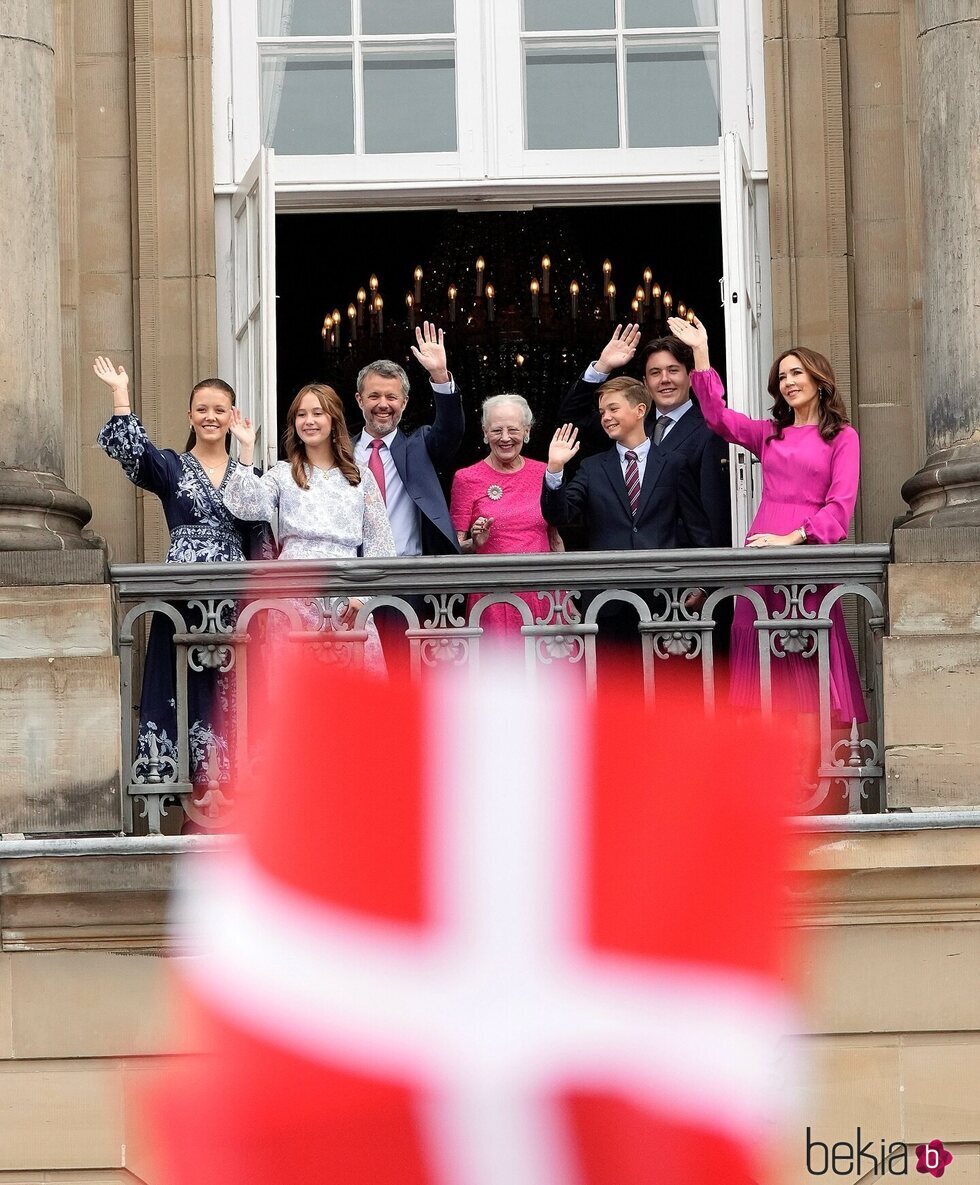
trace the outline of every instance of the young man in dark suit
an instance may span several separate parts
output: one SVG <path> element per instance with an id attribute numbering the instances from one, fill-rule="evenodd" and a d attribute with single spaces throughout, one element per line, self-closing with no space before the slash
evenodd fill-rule
<path id="1" fill-rule="evenodd" d="M 384 496 L 398 556 L 452 554 L 460 550 L 436 467 L 450 464 L 458 450 L 464 431 L 464 417 L 460 394 L 448 370 L 443 331 L 427 322 L 416 330 L 417 345 L 411 353 L 428 373 L 434 397 L 436 413 L 433 423 L 406 434 L 398 427 L 409 398 L 409 380 L 404 368 L 391 360 L 379 360 L 364 367 L 358 375 L 356 399 L 364 417 L 364 430 L 353 438 L 355 460 L 372 471 Z"/>
<path id="2" fill-rule="evenodd" d="M 579 450 L 578 429 L 568 422 L 557 430 L 551 443 L 541 499 L 544 520 L 559 527 L 581 519 L 585 523 L 590 550 L 615 550 L 677 548 L 679 526 L 696 547 L 710 544 L 710 529 L 704 515 L 691 471 L 678 454 L 654 447 L 644 428 L 650 399 L 643 383 L 622 376 L 605 383 L 599 391 L 598 408 L 601 427 L 614 447 L 584 460 L 574 478 L 565 483 L 564 468 Z"/>
<path id="3" fill-rule="evenodd" d="M 683 522 L 677 523 L 677 547 L 707 546 L 722 547 L 731 546 L 730 492 L 727 443 L 710 431 L 691 392 L 690 375 L 694 365 L 693 352 L 679 339 L 669 336 L 652 340 L 641 350 L 640 359 L 648 403 L 645 428 L 658 449 L 679 456 L 697 488 L 697 495 L 709 525 L 708 543 L 702 544 L 689 535 Z M 612 372 L 628 364 L 636 353 L 641 334 L 638 325 L 618 326 L 596 362 L 590 365 L 568 391 L 559 408 L 558 419 L 578 426 L 587 446 L 597 446 L 602 440 L 601 428 L 595 406 L 596 393 Z"/>

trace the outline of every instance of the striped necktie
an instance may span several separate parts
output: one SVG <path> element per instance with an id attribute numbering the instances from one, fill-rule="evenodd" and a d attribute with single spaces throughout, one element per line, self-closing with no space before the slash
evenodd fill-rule
<path id="1" fill-rule="evenodd" d="M 635 516 L 637 510 L 641 488 L 637 454 L 632 449 L 625 452 L 626 462 L 625 479 L 627 494 L 630 503 L 631 513 Z"/>

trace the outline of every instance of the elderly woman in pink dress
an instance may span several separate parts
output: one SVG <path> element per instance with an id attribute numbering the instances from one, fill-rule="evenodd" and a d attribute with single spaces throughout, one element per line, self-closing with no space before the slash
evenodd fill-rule
<path id="1" fill-rule="evenodd" d="M 690 324 L 678 318 L 670 318 L 670 331 L 694 349 L 695 365 L 691 383 L 707 425 L 722 438 L 746 448 L 760 459 L 763 485 L 761 502 L 744 544 L 750 548 L 839 543 L 846 538 L 856 503 L 860 463 L 859 442 L 837 390 L 832 368 L 824 356 L 801 346 L 784 351 L 773 363 L 767 385 L 774 402 L 770 418 L 758 421 L 728 408 L 723 401 L 724 389 L 719 375 L 710 367 L 706 332 L 699 319 Z M 834 723 L 842 727 L 866 721 L 867 714 L 853 652 L 839 601 L 832 606 L 829 645 L 831 694 Z M 759 664 L 755 612 L 747 598 L 737 599 L 731 641 L 731 694 L 733 703 L 749 706 L 759 703 Z M 819 695 L 817 659 L 788 654 L 772 662 L 773 705 L 801 712 L 817 712 Z M 783 607 L 784 596 L 766 589 L 760 589 L 771 610 Z M 804 597 L 805 608 L 814 610 L 827 589 L 826 585 Z"/>
<path id="2" fill-rule="evenodd" d="M 515 394 L 500 394 L 484 400 L 481 415 L 485 443 L 489 445 L 488 457 L 455 473 L 451 494 L 451 517 L 462 552 L 482 554 L 523 554 L 565 550 L 557 530 L 545 522 L 540 511 L 540 493 L 545 463 L 522 456 L 523 445 L 528 442 L 534 416 L 525 398 Z M 492 605 L 482 614 L 481 625 L 490 633 L 518 632 L 522 623 L 518 612 L 509 605 Z M 549 605 L 535 592 L 516 593 L 529 605 L 534 619 L 548 615 Z M 480 594 L 469 597 L 470 608 Z"/>

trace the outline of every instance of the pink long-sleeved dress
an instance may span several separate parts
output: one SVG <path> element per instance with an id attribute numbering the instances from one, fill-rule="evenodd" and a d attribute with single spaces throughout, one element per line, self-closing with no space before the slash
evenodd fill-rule
<path id="1" fill-rule="evenodd" d="M 713 369 L 692 372 L 692 387 L 709 428 L 723 438 L 747 449 L 761 459 L 762 499 L 748 534 L 765 533 L 785 535 L 803 527 L 809 543 L 832 544 L 845 540 L 857 498 L 860 462 L 859 438 L 853 428 L 845 425 L 831 441 L 824 441 L 816 425 L 784 428 L 780 438 L 773 420 L 757 420 L 728 408 L 723 401 L 724 387 L 718 374 Z M 867 720 L 867 714 L 853 651 L 848 638 L 840 601 L 832 606 L 829 645 L 831 694 L 834 722 L 840 726 Z M 755 609 L 745 597 L 736 600 L 731 642 L 731 697 L 734 704 L 751 707 L 759 704 L 759 659 Z M 817 657 L 789 653 L 771 660 L 773 706 L 800 712 L 817 712 L 819 692 Z M 769 589 L 758 589 L 771 611 L 785 609 L 785 598 Z M 804 608 L 814 611 L 831 586 L 822 586 L 804 597 Z"/>
<path id="2" fill-rule="evenodd" d="M 548 525 L 541 515 L 540 500 L 545 463 L 525 457 L 521 470 L 505 473 L 494 469 L 486 459 L 457 471 L 453 479 L 451 495 L 451 518 L 456 531 L 468 531 L 477 517 L 490 517 L 494 520 L 487 543 L 476 550 L 478 554 L 531 554 L 551 551 L 551 540 Z M 522 622 L 517 610 L 505 604 L 488 606 L 481 619 L 481 625 L 489 634 L 519 634 Z M 549 617 L 550 609 L 545 599 L 535 592 L 516 592 L 517 596 L 528 604 L 535 619 Z M 471 610 L 481 594 L 468 597 L 467 611 Z M 496 497 L 489 496 L 492 488 Z"/>

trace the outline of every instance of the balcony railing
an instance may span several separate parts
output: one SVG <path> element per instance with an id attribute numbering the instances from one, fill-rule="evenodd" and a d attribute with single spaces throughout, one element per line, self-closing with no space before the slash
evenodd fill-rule
<path id="1" fill-rule="evenodd" d="M 526 676 L 560 663 L 580 670 L 591 693 L 600 685 L 605 662 L 603 606 L 630 605 L 636 617 L 633 660 L 646 698 L 667 709 L 673 683 L 663 675 L 682 664 L 700 686 L 707 714 L 728 701 L 723 667 L 725 606 L 739 596 L 753 606 L 759 642 L 759 702 L 762 712 L 773 710 L 773 671 L 791 655 L 816 664 L 819 694 L 817 767 L 803 775 L 798 811 L 883 812 L 886 804 L 882 757 L 881 640 L 884 628 L 883 589 L 888 547 L 847 545 L 834 547 L 589 553 L 238 564 L 118 565 L 111 570 L 120 605 L 124 814 L 126 830 L 159 832 L 172 801 L 201 829 L 226 825 L 235 778 L 216 761 L 208 763 L 207 777 L 193 785 L 187 720 L 188 682 L 204 671 L 218 672 L 234 684 L 229 730 L 238 769 L 249 759 L 249 650 L 267 622 L 278 620 L 278 640 L 312 644 L 323 660 L 354 666 L 364 663 L 369 617 L 384 605 L 405 638 L 399 644 L 415 680 L 447 664 L 479 670 L 480 650 L 491 638 L 481 623 L 492 604 L 512 605 L 523 622 L 514 637 L 523 650 Z M 172 754 L 136 749 L 137 670 L 147 622 L 152 614 L 166 614 L 175 628 L 177 737 Z M 842 601 L 858 659 L 869 721 L 842 729 L 834 721 L 831 702 L 830 611 Z M 349 631 L 337 623 L 338 605 L 352 596 L 369 597 Z M 545 608 L 536 618 L 515 590 L 538 590 Z"/>

